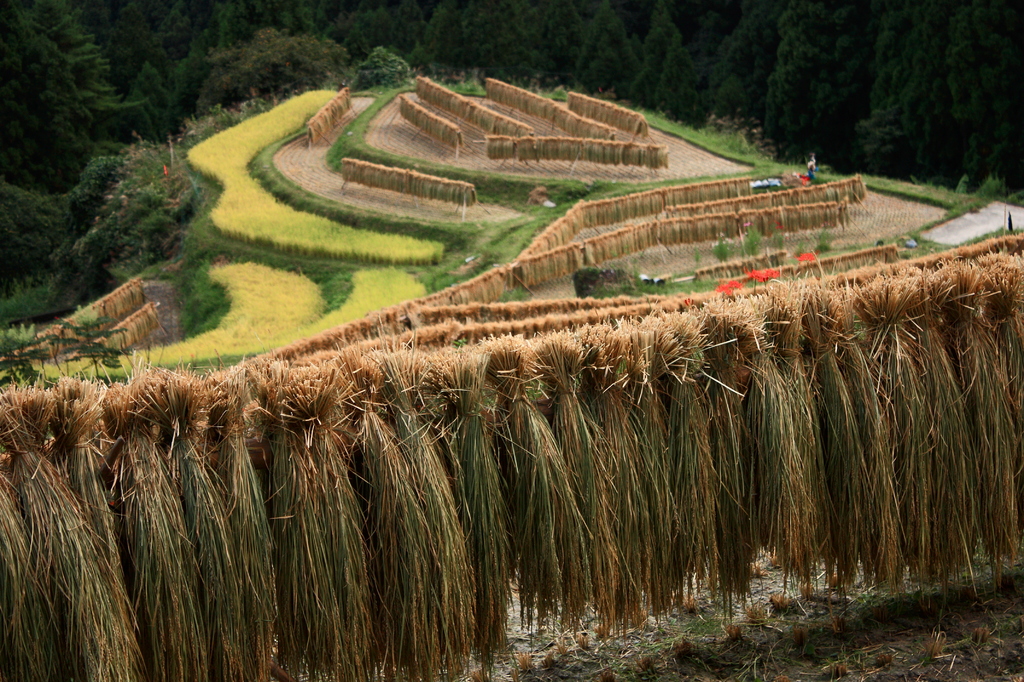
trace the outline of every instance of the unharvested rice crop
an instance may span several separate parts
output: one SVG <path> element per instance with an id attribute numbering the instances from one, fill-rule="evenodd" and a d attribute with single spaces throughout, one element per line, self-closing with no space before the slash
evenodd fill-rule
<path id="1" fill-rule="evenodd" d="M 210 269 L 210 279 L 225 288 L 232 306 L 216 329 L 179 343 L 151 350 L 148 355 L 152 361 L 163 365 L 212 358 L 222 355 L 254 354 L 272 349 L 278 340 L 292 338 L 307 325 L 320 318 L 323 312 L 324 303 L 317 285 L 304 276 L 283 271 L 252 263 L 240 263 Z"/>
<path id="2" fill-rule="evenodd" d="M 417 76 L 416 81 L 416 93 L 418 98 L 481 129 L 488 134 L 497 135 L 520 136 L 532 135 L 534 131 L 532 127 L 509 117 L 499 114 L 472 100 L 447 89 L 422 76 Z"/>
<path id="3" fill-rule="evenodd" d="M 492 78 L 488 78 L 484 81 L 488 98 L 512 108 L 548 121 L 575 137 L 615 140 L 617 132 L 614 128 L 584 117 L 570 110 L 560 103 Z"/>
<path id="4" fill-rule="evenodd" d="M 352 182 L 371 187 L 408 194 L 422 198 L 470 206 L 475 205 L 477 200 L 475 186 L 470 183 L 424 174 L 411 170 L 380 165 L 356 159 L 344 158 L 342 162 L 342 174 L 345 182 Z"/>
<path id="5" fill-rule="evenodd" d="M 353 274 L 352 291 L 342 306 L 303 328 L 296 334 L 295 339 L 303 339 L 321 332 L 365 317 L 371 312 L 424 296 L 426 292 L 424 285 L 406 272 L 392 268 L 361 270 Z"/>
<path id="6" fill-rule="evenodd" d="M 400 235 L 386 235 L 348 227 L 322 217 L 298 211 L 274 199 L 248 174 L 247 165 L 264 147 L 301 128 L 306 119 L 335 94 L 328 91 L 314 91 L 294 98 L 261 115 L 252 118 L 199 144 L 189 152 L 189 160 L 198 170 L 220 182 L 225 189 L 212 212 L 212 219 L 218 229 L 235 238 L 300 253 L 387 263 L 430 263 L 439 258 L 443 248 L 439 243 L 423 241 Z"/>
<path id="7" fill-rule="evenodd" d="M 404 119 L 430 137 L 457 150 L 463 143 L 462 133 L 459 127 L 447 120 L 433 114 L 403 94 L 399 96 L 399 112 Z"/>
<path id="8" fill-rule="evenodd" d="M 599 164 L 640 166 L 655 169 L 668 167 L 667 148 L 663 146 L 628 142 L 565 137 L 527 137 L 517 138 L 498 136 L 487 136 L 487 155 L 489 159 L 498 160 L 512 159 L 522 162 L 547 160 L 570 161 L 582 161 Z"/>
<path id="9" fill-rule="evenodd" d="M 265 679 L 272 662 L 298 678 L 430 679 L 462 675 L 472 656 L 488 664 L 503 652 L 513 584 L 524 621 L 575 627 L 585 609 L 616 629 L 672 613 L 695 588 L 712 590 L 729 602 L 751 594 L 751 560 L 767 552 L 799 583 L 824 566 L 841 588 L 862 580 L 896 590 L 959 579 L 978 560 L 999 570 L 1013 559 L 1024 533 L 1016 518 L 1024 504 L 1017 443 L 1022 424 L 1018 379 L 1024 370 L 1024 263 L 1007 253 L 960 261 L 971 246 L 929 270 L 905 264 L 886 265 L 867 283 L 847 286 L 839 280 L 770 284 L 754 296 L 716 298 L 695 311 L 638 315 L 533 339 L 503 337 L 460 349 L 339 351 L 308 367 L 268 359 L 209 376 L 142 370 L 126 383 L 10 389 L 0 393 L 0 596 L 6 619 L 0 634 L 0 673 L 7 679 L 217 680 Z"/>
<path id="10" fill-rule="evenodd" d="M 643 115 L 607 101 L 589 97 L 580 93 L 569 92 L 567 96 L 568 109 L 581 116 L 598 121 L 636 136 L 645 137 L 649 136 L 649 127 Z"/>
<path id="11" fill-rule="evenodd" d="M 322 139 L 326 142 L 328 133 L 335 128 L 342 119 L 344 115 L 351 107 L 351 98 L 348 86 L 344 87 L 307 121 L 307 138 L 310 145 L 315 144 Z"/>

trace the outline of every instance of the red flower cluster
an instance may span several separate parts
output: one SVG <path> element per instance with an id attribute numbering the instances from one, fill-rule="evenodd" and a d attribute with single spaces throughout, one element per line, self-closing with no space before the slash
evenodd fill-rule
<path id="1" fill-rule="evenodd" d="M 742 288 L 743 285 L 738 281 L 734 280 L 729 281 L 721 284 L 715 289 L 716 293 L 721 293 L 729 295 L 733 294 L 738 289 Z"/>
<path id="2" fill-rule="evenodd" d="M 815 252 L 808 252 L 799 255 L 797 259 L 800 262 L 813 262 L 817 260 Z"/>
<path id="3" fill-rule="evenodd" d="M 780 276 L 780 270 L 771 268 L 760 270 L 753 270 L 747 273 L 748 278 L 758 282 L 763 283 Z"/>

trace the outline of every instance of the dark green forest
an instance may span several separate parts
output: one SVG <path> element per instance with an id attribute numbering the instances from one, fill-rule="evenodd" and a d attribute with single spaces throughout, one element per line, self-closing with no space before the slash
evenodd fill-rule
<path id="1" fill-rule="evenodd" d="M 126 163 L 118 151 L 134 141 L 164 142 L 197 115 L 224 110 L 254 97 L 275 98 L 317 85 L 360 84 L 361 66 L 375 48 L 382 46 L 424 73 L 442 79 L 495 77 L 538 88 L 571 87 L 656 110 L 691 126 L 704 126 L 711 117 L 767 137 L 781 160 L 800 162 L 811 152 L 839 172 L 861 171 L 954 187 L 1024 188 L 1024 90 L 1016 79 L 1023 71 L 1024 8 L 1006 0 L 391 0 L 0 0 L 0 245 L 18 258 L 0 258 L 0 290 L 32 277 L 53 264 L 95 260 L 169 231 L 148 224 L 184 224 L 192 204 L 152 197 L 153 209 L 134 222 L 126 209 L 117 217 L 116 239 L 90 237 L 89 227 L 106 191 Z M 77 281 L 83 289 L 102 288 L 103 282 Z"/>

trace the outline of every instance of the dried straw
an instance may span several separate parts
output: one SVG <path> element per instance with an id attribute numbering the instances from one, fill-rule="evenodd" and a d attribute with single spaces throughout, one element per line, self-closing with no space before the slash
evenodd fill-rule
<path id="1" fill-rule="evenodd" d="M 476 192 L 473 184 L 424 174 L 411 170 L 380 165 L 355 159 L 345 158 L 342 162 L 342 174 L 345 182 L 353 182 L 367 186 L 408 194 L 422 198 L 472 206 L 477 202 Z"/>
<path id="2" fill-rule="evenodd" d="M 593 119 L 636 136 L 649 137 L 649 128 L 646 120 L 642 114 L 622 107 L 607 101 L 592 98 L 577 92 L 569 92 L 567 98 L 567 104 L 570 111 L 587 118 Z"/>

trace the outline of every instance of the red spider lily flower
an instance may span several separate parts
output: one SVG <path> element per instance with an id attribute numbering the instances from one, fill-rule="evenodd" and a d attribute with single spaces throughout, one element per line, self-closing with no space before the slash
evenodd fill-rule
<path id="1" fill-rule="evenodd" d="M 817 260 L 816 254 L 813 252 L 808 252 L 799 255 L 797 259 L 800 262 L 813 262 Z"/>
<path id="2" fill-rule="evenodd" d="M 693 299 L 691 298 L 685 298 L 683 302 L 685 306 L 691 306 L 693 303 Z"/>
<path id="3" fill-rule="evenodd" d="M 780 276 L 780 270 L 769 268 L 768 269 L 758 270 L 753 270 L 747 273 L 747 277 L 755 281 L 763 283 Z"/>
<path id="4" fill-rule="evenodd" d="M 715 288 L 716 293 L 721 293 L 729 295 L 733 294 L 738 289 L 742 288 L 742 285 L 739 281 L 731 280 L 722 284 Z"/>

